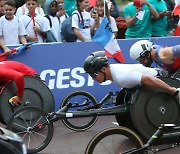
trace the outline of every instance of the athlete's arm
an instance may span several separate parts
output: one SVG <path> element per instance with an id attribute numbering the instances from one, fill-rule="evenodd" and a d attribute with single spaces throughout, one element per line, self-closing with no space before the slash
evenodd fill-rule
<path id="1" fill-rule="evenodd" d="M 176 90 L 177 91 L 175 87 L 172 87 L 167 84 L 161 80 L 157 78 L 152 76 L 142 75 L 141 80 L 141 84 L 144 85 L 157 88 L 164 90 L 172 94 L 175 94 Z"/>
<path id="2" fill-rule="evenodd" d="M 16 82 L 15 83 L 17 88 L 17 96 L 21 98 L 23 97 L 24 91 L 24 75 L 21 73 L 11 69 L 1 68 L 0 69 L 0 81 L 7 81 L 11 80 Z"/>
<path id="3" fill-rule="evenodd" d="M 172 64 L 177 57 L 180 57 L 180 45 L 177 45 L 172 47 L 168 47 L 162 48 L 159 52 L 159 57 L 164 64 Z"/>

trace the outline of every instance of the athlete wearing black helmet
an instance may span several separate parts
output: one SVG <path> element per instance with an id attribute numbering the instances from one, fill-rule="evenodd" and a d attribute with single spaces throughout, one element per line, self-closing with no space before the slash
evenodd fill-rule
<path id="1" fill-rule="evenodd" d="M 107 81 L 105 80 L 110 80 L 117 84 L 118 85 L 123 88 L 132 88 L 138 85 L 144 85 L 161 89 L 166 91 L 172 94 L 175 94 L 177 99 L 179 103 L 180 101 L 180 97 L 179 88 L 177 89 L 174 87 L 172 87 L 167 84 L 158 78 L 155 77 L 158 73 L 156 69 L 143 66 L 142 64 L 119 64 L 121 63 L 113 64 L 108 64 L 108 61 L 106 56 L 105 55 L 104 51 L 98 51 L 89 55 L 85 60 L 84 65 L 84 69 L 93 79 L 100 83 Z"/>
<path id="2" fill-rule="evenodd" d="M 104 67 L 107 67 L 108 65 L 108 60 L 106 56 L 105 57 L 105 52 L 103 51 L 97 51 L 99 52 L 95 52 L 91 54 L 91 55 L 86 58 L 84 65 L 84 70 L 93 78 L 97 76 L 97 72 L 100 71 L 104 76 L 104 81 L 106 80 L 106 76 L 104 72 L 100 70 Z"/>

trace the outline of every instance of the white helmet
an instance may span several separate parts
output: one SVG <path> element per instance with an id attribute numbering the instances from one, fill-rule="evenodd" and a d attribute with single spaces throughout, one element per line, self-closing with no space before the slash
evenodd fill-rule
<path id="1" fill-rule="evenodd" d="M 146 57 L 148 56 L 153 44 L 153 43 L 147 40 L 142 40 L 138 41 L 131 46 L 130 51 L 130 56 L 132 60 L 138 60 L 138 58 L 142 57 Z"/>

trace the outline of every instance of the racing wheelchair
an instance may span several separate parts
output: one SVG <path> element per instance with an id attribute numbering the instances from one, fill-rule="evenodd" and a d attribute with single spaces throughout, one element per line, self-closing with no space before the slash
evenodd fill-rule
<path id="1" fill-rule="evenodd" d="M 14 81 L 4 82 L 6 83 L 0 83 L 0 122 L 4 124 L 8 124 L 7 123 L 14 112 L 15 112 L 19 109 L 25 106 L 35 106 L 43 109 L 48 112 L 50 112 L 54 111 L 55 104 L 54 102 L 54 98 L 51 92 L 45 83 L 45 82 L 40 79 L 40 77 L 36 76 L 25 76 L 24 79 L 25 83 L 24 90 L 24 96 L 21 105 L 16 107 L 12 106 L 9 102 L 9 99 L 17 94 L 17 91 L 16 86 Z M 24 51 L 28 49 L 28 47 L 37 42 L 31 42 L 25 45 L 22 45 L 16 48 L 12 48 L 10 52 L 10 56 L 13 56 L 19 54 Z M 8 56 L 6 53 L 2 53 L 1 55 L 0 53 L 0 61 L 2 61 L 6 60 Z"/>
<path id="2" fill-rule="evenodd" d="M 13 114 L 8 123 L 7 128 L 17 133 L 22 136 L 27 147 L 28 153 L 36 153 L 44 149 L 50 142 L 52 138 L 53 134 L 53 122 L 54 122 L 60 119 L 66 120 L 65 119 L 81 118 L 88 117 L 93 118 L 98 116 L 115 115 L 120 125 L 128 127 L 133 126 L 131 129 L 137 133 L 140 138 L 144 140 L 148 140 L 161 124 L 168 123 L 172 123 L 180 126 L 179 111 L 179 104 L 175 98 L 170 94 L 161 90 L 144 86 L 140 86 L 130 90 L 124 89 L 120 91 L 119 95 L 120 97 L 117 96 L 116 106 L 104 108 L 101 107 L 99 108 L 84 109 L 83 105 L 78 106 L 78 108 L 82 108 L 81 110 L 77 109 L 72 110 L 73 102 L 68 101 L 63 107 L 56 112 L 47 113 L 47 112 L 39 108 L 33 107 L 26 107 L 22 108 Z M 166 77 L 158 77 L 162 80 L 174 87 L 179 87 L 180 85 L 179 79 Z M 127 98 L 122 100 L 124 94 Z M 78 126 L 82 128 L 82 125 Z M 90 102 L 92 101 L 88 100 Z"/>

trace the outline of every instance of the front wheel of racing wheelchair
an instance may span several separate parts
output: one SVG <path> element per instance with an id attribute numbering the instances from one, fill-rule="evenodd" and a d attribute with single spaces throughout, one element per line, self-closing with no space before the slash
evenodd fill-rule
<path id="1" fill-rule="evenodd" d="M 35 107 L 23 107 L 14 113 L 10 119 L 7 125 L 7 129 L 12 131 L 19 135 L 23 140 L 24 144 L 26 145 L 27 151 L 28 154 L 31 154 L 39 152 L 45 148 L 47 147 L 51 140 L 52 139 L 54 130 L 53 123 L 49 122 L 48 118 L 50 115 L 45 111 L 39 108 Z"/>

